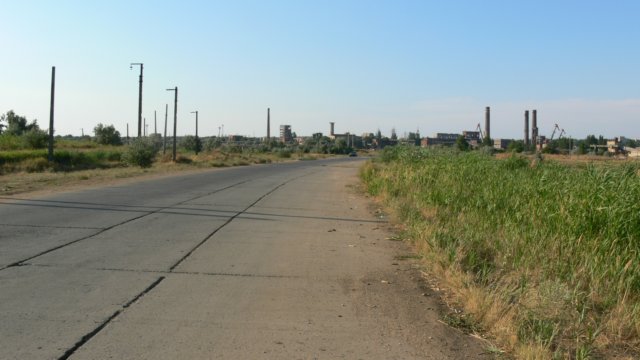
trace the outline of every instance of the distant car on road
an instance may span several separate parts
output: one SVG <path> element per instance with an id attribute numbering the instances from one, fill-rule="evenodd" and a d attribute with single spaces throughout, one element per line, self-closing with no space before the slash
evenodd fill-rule
<path id="1" fill-rule="evenodd" d="M 357 157 L 357 152 L 353 151 L 349 153 L 349 157 Z"/>

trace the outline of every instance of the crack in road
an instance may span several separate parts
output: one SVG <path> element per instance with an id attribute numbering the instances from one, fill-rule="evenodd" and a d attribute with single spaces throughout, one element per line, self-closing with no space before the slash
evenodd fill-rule
<path id="1" fill-rule="evenodd" d="M 82 267 L 83 270 L 103 271 L 124 272 L 143 274 L 183 275 L 209 276 L 220 277 L 241 277 L 264 278 L 281 278 L 296 279 L 301 278 L 300 276 L 286 275 L 270 275 L 246 273 L 207 272 L 181 271 L 146 270 L 142 269 L 110 268 L 98 268 Z M 72 267 L 67 265 L 47 264 L 40 264 L 24 263 L 19 266 L 28 266 L 50 268 L 73 268 L 78 269 L 78 267 Z"/>
<path id="2" fill-rule="evenodd" d="M 18 266 L 33 259 L 44 255 L 87 239 L 94 237 L 107 231 L 142 218 L 182 204 L 226 190 L 246 183 L 252 181 L 251 178 L 210 192 L 203 195 L 199 195 L 182 201 L 172 205 L 154 210 L 126 220 L 108 227 L 99 229 L 96 233 L 56 246 L 24 259 L 12 263 L 0 268 L 0 271 L 13 267 Z"/>
<path id="3" fill-rule="evenodd" d="M 89 227 L 67 226 L 58 226 L 44 225 L 22 224 L 6 224 L 0 223 L 0 226 L 13 227 L 36 228 L 62 229 L 68 229 L 91 230 L 101 230 L 105 228 L 95 227 Z"/>
<path id="4" fill-rule="evenodd" d="M 182 257 L 173 265 L 169 269 L 167 273 L 174 274 L 203 275 L 233 276 L 242 277 L 258 277 L 255 275 L 249 274 L 199 273 L 179 272 L 173 270 L 178 266 L 199 248 L 215 235 L 216 233 L 242 214 L 262 200 L 282 187 L 291 182 L 314 173 L 310 172 L 283 182 L 261 196 L 255 201 L 231 217 L 223 224 L 214 230 Z M 161 276 L 142 292 L 125 304 L 122 308 L 114 313 L 97 327 L 82 337 L 74 346 L 67 350 L 58 360 L 66 360 L 107 326 L 112 321 L 120 315 L 123 311 L 134 303 L 143 296 L 151 291 L 167 277 Z M 179 204 L 209 195 L 199 196 L 189 200 L 184 201 Z M 23 266 L 26 260 L 13 266 Z M 279 277 L 266 275 L 261 277 Z M 225 189 L 241 184 L 242 183 L 230 186 Z M 157 211 L 143 215 L 144 216 L 157 212 Z M 31 259 L 38 257 L 34 255 Z M 241 183 L 248 182 L 248 180 Z"/>
<path id="5" fill-rule="evenodd" d="M 97 327 L 93 330 L 85 335 L 72 347 L 67 350 L 63 355 L 58 358 L 60 360 L 66 360 L 72 355 L 81 347 L 97 334 L 113 320 L 123 312 L 127 308 L 137 301 L 139 299 L 149 292 L 166 278 L 163 276 L 154 281 L 154 282 L 131 300 L 123 305 L 122 308 L 116 311 L 108 318 Z"/>
<path id="6" fill-rule="evenodd" d="M 288 180 L 280 184 L 261 196 L 259 198 L 242 210 L 236 213 L 228 219 L 225 223 L 218 227 L 214 230 L 200 242 L 191 250 L 175 263 L 169 270 L 171 272 L 193 253 L 196 250 L 205 243 L 211 238 L 219 231 L 234 220 L 261 201 L 262 200 L 282 187 L 287 184 L 300 178 L 301 178 L 312 174 L 316 172 L 311 172 Z"/>

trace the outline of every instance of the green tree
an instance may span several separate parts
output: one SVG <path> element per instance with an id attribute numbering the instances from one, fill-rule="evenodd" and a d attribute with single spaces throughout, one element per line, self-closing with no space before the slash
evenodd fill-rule
<path id="1" fill-rule="evenodd" d="M 346 140 L 341 138 L 342 139 L 337 139 L 333 145 L 331 147 L 329 151 L 333 154 L 347 154 L 351 152 L 352 148 L 348 146 Z"/>
<path id="2" fill-rule="evenodd" d="M 9 110 L 7 113 L 0 116 L 0 123 L 5 122 L 7 125 L 0 125 L 0 133 L 6 128 L 5 132 L 8 134 L 19 136 L 24 134 L 26 132 L 34 129 L 39 131 L 39 127 L 36 120 L 34 120 L 30 123 L 28 123 L 26 117 L 15 114 L 14 110 Z"/>
<path id="3" fill-rule="evenodd" d="M 482 141 L 482 145 L 488 147 L 493 147 L 493 141 L 489 136 L 485 136 Z"/>
<path id="4" fill-rule="evenodd" d="M 595 135 L 588 135 L 585 140 L 586 145 L 588 146 L 592 145 L 596 145 L 598 144 L 598 140 Z"/>
<path id="5" fill-rule="evenodd" d="M 457 146 L 455 147 L 461 151 L 468 151 L 470 146 L 469 145 L 469 144 L 463 135 L 461 135 L 457 137 L 455 145 Z"/>
<path id="6" fill-rule="evenodd" d="M 113 125 L 106 126 L 100 123 L 94 128 L 95 141 L 99 144 L 106 145 L 121 145 L 122 143 L 121 137 L 119 131 L 117 131 Z"/>
<path id="7" fill-rule="evenodd" d="M 507 147 L 507 151 L 512 152 L 520 153 L 524 151 L 524 141 L 520 140 L 517 140 L 510 142 L 508 146 Z"/>
<path id="8" fill-rule="evenodd" d="M 578 143 L 577 150 L 577 154 L 586 154 L 588 151 L 588 147 L 585 141 L 581 141 Z"/>
<path id="9" fill-rule="evenodd" d="M 420 142 L 421 140 L 419 132 L 413 133 L 414 132 L 409 132 L 408 139 L 411 143 L 412 141 L 414 145 L 419 146 L 420 146 Z"/>
<path id="10" fill-rule="evenodd" d="M 192 135 L 188 135 L 183 138 L 181 144 L 184 149 L 188 151 L 200 152 L 202 149 L 202 143 L 199 137 L 198 138 Z"/>

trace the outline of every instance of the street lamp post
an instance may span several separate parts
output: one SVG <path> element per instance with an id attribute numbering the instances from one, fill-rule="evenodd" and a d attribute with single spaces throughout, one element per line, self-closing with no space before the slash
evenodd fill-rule
<path id="1" fill-rule="evenodd" d="M 143 63 L 131 63 L 130 66 L 130 70 L 131 68 L 132 70 L 134 65 L 138 66 L 139 65 L 140 66 L 139 85 L 139 90 L 138 111 L 138 137 L 141 137 L 142 131 L 142 96 L 143 74 Z"/>
<path id="2" fill-rule="evenodd" d="M 195 136 L 196 144 L 195 153 L 197 156 L 198 152 L 199 145 L 198 134 L 198 111 L 196 110 L 197 111 L 193 111 L 190 113 L 195 113 L 196 116 L 195 121 Z"/>
<path id="3" fill-rule="evenodd" d="M 174 91 L 175 95 L 174 102 L 174 116 L 173 137 L 173 156 L 172 158 L 175 163 L 176 159 L 176 146 L 177 142 L 176 138 L 177 126 L 177 110 L 178 92 L 178 88 L 177 86 L 173 89 L 165 89 L 168 91 Z"/>

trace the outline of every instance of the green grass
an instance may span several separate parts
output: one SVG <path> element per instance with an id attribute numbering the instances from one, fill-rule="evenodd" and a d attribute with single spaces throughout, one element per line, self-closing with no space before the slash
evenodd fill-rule
<path id="1" fill-rule="evenodd" d="M 472 287 L 483 288 L 488 297 L 501 302 L 512 316 L 520 343 L 541 346 L 553 354 L 577 354 L 606 343 L 610 346 L 637 346 L 640 335 L 640 181 L 640 166 L 636 163 L 572 166 L 545 161 L 533 162 L 518 156 L 500 160 L 475 152 L 460 153 L 452 151 L 411 148 L 395 148 L 384 151 L 378 162 L 366 164 L 361 173 L 370 193 L 386 199 L 394 208 L 413 238 L 419 238 L 450 267 L 468 275 Z"/>
<path id="2" fill-rule="evenodd" d="M 53 163 L 48 162 L 48 154 L 47 150 L 24 150 L 0 151 L 0 174 L 24 171 L 28 172 L 55 171 L 68 171 L 92 169 L 108 168 L 120 165 L 122 149 L 106 147 L 106 148 L 91 149 L 85 150 L 69 150 L 63 149 L 54 151 Z"/>

